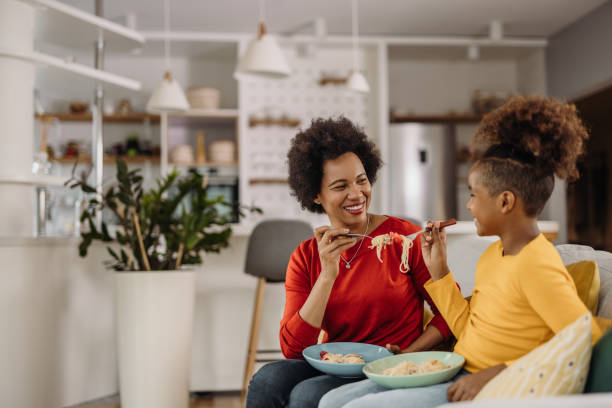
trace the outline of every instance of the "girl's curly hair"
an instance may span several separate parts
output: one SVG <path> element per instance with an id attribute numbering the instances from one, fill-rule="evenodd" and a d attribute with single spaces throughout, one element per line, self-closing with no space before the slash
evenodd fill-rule
<path id="1" fill-rule="evenodd" d="M 571 181 L 578 178 L 577 159 L 583 154 L 588 133 L 577 113 L 576 106 L 541 96 L 514 97 L 501 107 L 485 116 L 475 135 L 473 145 L 478 161 L 477 165 L 483 176 L 483 180 L 491 195 L 496 195 L 505 190 L 511 190 L 523 200 L 527 215 L 534 216 L 540 213 L 551 194 L 554 187 L 554 176 Z"/>
<path id="2" fill-rule="evenodd" d="M 378 170 L 382 165 L 380 155 L 373 142 L 368 139 L 364 131 L 353 124 L 350 120 L 342 116 L 337 119 L 314 119 L 308 129 L 300 131 L 292 140 L 290 149 L 287 156 L 289 175 L 289 186 L 303 209 L 317 213 L 324 213 L 323 207 L 313 201 L 320 192 L 323 173 L 323 165 L 326 160 L 332 160 L 348 152 L 352 152 L 359 157 L 363 165 L 370 183 L 374 184 Z"/>

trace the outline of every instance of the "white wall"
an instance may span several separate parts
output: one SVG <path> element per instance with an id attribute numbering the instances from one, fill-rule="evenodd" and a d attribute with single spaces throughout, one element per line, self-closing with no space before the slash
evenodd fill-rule
<path id="1" fill-rule="evenodd" d="M 91 256 L 84 260 L 78 257 L 76 240 L 64 239 L 16 239 L 0 238 L 0 262 L 3 266 L 0 272 L 0 351 L 0 406 L 28 408 L 65 406 L 115 393 L 117 389 L 117 378 L 115 358 L 114 320 L 112 302 L 112 274 L 104 270 L 100 262 L 105 252 L 101 247 L 92 248 Z"/>
<path id="2" fill-rule="evenodd" d="M 610 41 L 612 37 L 612 2 L 606 2 L 600 7 L 594 10 L 581 19 L 557 33 L 550 38 L 546 53 L 548 92 L 551 96 L 563 99 L 575 99 L 612 84 L 612 54 L 610 50 Z"/>
<path id="3" fill-rule="evenodd" d="M 79 258 L 77 250 L 78 239 L 29 238 L 15 239 L 0 238 L 0 316 L 0 406 L 26 408 L 69 406 L 117 393 L 119 389 L 116 359 L 113 272 L 103 269 L 102 260 L 109 258 L 103 245 L 94 244 L 87 259 Z M 233 236 L 230 247 L 219 254 L 205 255 L 203 264 L 196 275 L 196 301 L 191 379 L 191 390 L 240 390 L 246 355 L 256 279 L 243 273 L 247 236 Z M 263 349 L 279 349 L 278 331 L 284 302 L 284 285 L 267 285 L 260 344 Z"/>
<path id="4" fill-rule="evenodd" d="M 389 65 L 389 95 L 391 108 L 414 114 L 428 114 L 467 113 L 471 112 L 471 96 L 475 90 L 514 92 L 518 91 L 516 62 L 511 60 L 503 61 L 479 61 L 432 59 L 428 60 L 406 58 L 391 51 Z"/>

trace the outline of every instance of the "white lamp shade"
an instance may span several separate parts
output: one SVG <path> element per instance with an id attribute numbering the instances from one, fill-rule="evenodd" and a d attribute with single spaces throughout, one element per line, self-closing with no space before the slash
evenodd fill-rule
<path id="1" fill-rule="evenodd" d="M 366 79 L 360 71 L 354 70 L 349 77 L 347 81 L 347 88 L 354 91 L 364 93 L 369 93 L 370 89 L 369 85 Z"/>
<path id="2" fill-rule="evenodd" d="M 147 104 L 146 108 L 148 112 L 158 113 L 163 112 L 180 112 L 188 110 L 190 107 L 183 90 L 179 83 L 173 79 L 169 72 L 166 72 L 166 75 L 154 90 Z"/>
<path id="3" fill-rule="evenodd" d="M 243 75 L 253 75 L 271 78 L 283 78 L 289 76 L 291 72 L 290 67 L 275 37 L 269 34 L 264 34 L 259 38 L 255 38 L 251 40 L 246 50 L 239 61 L 237 68 L 234 75 L 237 80 Z"/>

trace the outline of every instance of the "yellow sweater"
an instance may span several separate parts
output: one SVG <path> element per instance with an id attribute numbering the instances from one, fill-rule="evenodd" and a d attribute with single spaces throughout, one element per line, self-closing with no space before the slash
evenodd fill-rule
<path id="1" fill-rule="evenodd" d="M 483 254 L 476 267 L 475 285 L 470 303 L 464 299 L 450 274 L 435 282 L 427 281 L 425 287 L 457 339 L 454 351 L 464 356 L 466 360 L 465 370 L 474 372 L 503 363 L 508 365 L 548 340 L 556 333 L 588 311 L 578 296 L 574 283 L 555 248 L 541 233 L 516 255 L 504 255 L 501 241 L 494 242 Z M 599 327 L 593 321 L 593 335 L 594 341 L 602 335 Z"/>

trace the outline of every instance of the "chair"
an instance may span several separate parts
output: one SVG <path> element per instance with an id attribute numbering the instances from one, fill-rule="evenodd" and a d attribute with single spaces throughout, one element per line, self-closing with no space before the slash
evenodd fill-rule
<path id="1" fill-rule="evenodd" d="M 242 398 L 245 398 L 248 385 L 252 376 L 256 362 L 266 362 L 275 361 L 275 359 L 258 358 L 258 354 L 273 353 L 279 353 L 281 350 L 258 350 L 259 333 L 264 296 L 265 283 L 280 283 L 284 281 L 290 255 L 301 242 L 313 237 L 312 227 L 307 222 L 296 220 L 285 220 L 277 219 L 263 221 L 256 225 L 249 239 L 246 259 L 245 272 L 258 278 L 245 367 L 242 391 Z"/>

